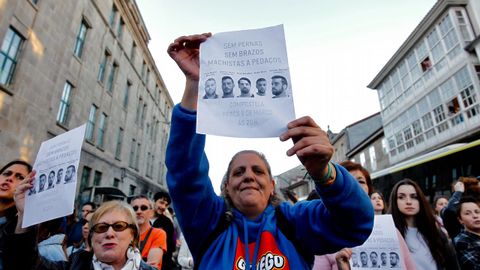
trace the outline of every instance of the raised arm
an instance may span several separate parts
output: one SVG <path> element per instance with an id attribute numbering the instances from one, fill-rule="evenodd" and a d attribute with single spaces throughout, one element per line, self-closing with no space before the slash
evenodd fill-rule
<path id="1" fill-rule="evenodd" d="M 205 41 L 211 36 L 211 33 L 205 33 L 203 34 L 178 37 L 174 42 L 170 44 L 167 51 L 171 58 L 175 61 L 186 77 L 186 84 L 184 94 L 181 102 L 181 106 L 186 109 L 194 111 L 197 109 L 198 83 L 199 79 L 199 54 L 200 44 Z"/>
<path id="2" fill-rule="evenodd" d="M 330 143 L 327 134 L 315 122 L 311 117 L 306 116 L 290 122 L 287 126 L 288 130 L 279 137 L 283 142 L 291 138 L 294 143 L 293 147 L 286 152 L 288 156 L 296 155 L 304 166 L 312 178 L 316 180 L 326 180 L 324 184 L 331 184 L 335 180 L 336 172 L 334 168 L 330 167 L 329 162 L 334 152 L 334 148 Z M 330 170 L 331 177 L 327 175 Z M 327 176 L 328 179 L 323 179 Z"/>
<path id="3" fill-rule="evenodd" d="M 368 237 L 373 227 L 374 212 L 369 198 L 352 175 L 341 166 L 333 163 L 330 160 L 334 152 L 334 147 L 330 144 L 327 134 L 309 117 L 303 117 L 288 123 L 287 131 L 279 137 L 283 142 L 291 138 L 295 145 L 286 152 L 288 156 L 296 155 L 305 167 L 307 171 L 315 182 L 316 189 L 322 199 L 308 202 L 300 202 L 291 207 L 282 206 L 282 211 L 295 229 L 296 239 L 311 255 L 318 254 L 332 253 L 344 247 L 352 247 L 362 244 Z"/>

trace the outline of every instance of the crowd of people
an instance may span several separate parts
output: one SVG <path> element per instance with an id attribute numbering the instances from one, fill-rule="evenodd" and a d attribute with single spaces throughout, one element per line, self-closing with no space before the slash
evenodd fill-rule
<path id="1" fill-rule="evenodd" d="M 411 179 L 399 180 L 393 187 L 388 201 L 375 189 L 368 171 L 359 164 L 349 161 L 336 163 L 331 160 L 334 150 L 326 134 L 311 117 L 302 117 L 289 123 L 280 140 L 294 143 L 285 155 L 297 157 L 313 180 L 315 188 L 307 200 L 292 203 L 281 199 L 275 187 L 270 165 L 264 155 L 254 150 L 240 151 L 231 158 L 222 182 L 222 195 L 216 195 L 209 177 L 209 164 L 204 150 L 206 135 L 195 133 L 199 77 L 199 46 L 212 35 L 206 34 L 179 37 L 168 47 L 168 53 L 186 76 L 186 85 L 182 101 L 173 108 L 171 130 L 166 156 L 168 191 L 157 192 L 152 198 L 142 195 L 131 198 L 129 203 L 122 201 L 108 201 L 97 205 L 89 201 L 80 206 L 81 215 L 77 220 L 76 213 L 22 229 L 25 198 L 34 185 L 36 173 L 28 162 L 17 160 L 8 163 L 0 169 L 0 269 L 104 269 L 123 270 L 176 269 L 341 269 L 363 268 L 442 269 L 480 269 L 480 184 L 477 178 L 461 177 L 453 186 L 453 193 L 450 197 L 438 196 L 431 206 L 419 185 Z M 370 237 L 376 216 L 390 214 L 396 229 L 399 252 L 374 251 L 355 253 L 351 249 L 361 245 Z"/>

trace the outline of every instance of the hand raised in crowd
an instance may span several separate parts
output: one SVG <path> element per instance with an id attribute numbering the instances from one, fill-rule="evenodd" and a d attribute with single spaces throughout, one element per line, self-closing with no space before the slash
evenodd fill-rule
<path id="1" fill-rule="evenodd" d="M 27 175 L 25 179 L 20 182 L 16 189 L 14 193 L 14 199 L 16 207 L 18 212 L 23 214 L 25 202 L 26 192 L 33 187 L 36 171 L 33 171 Z"/>
<path id="2" fill-rule="evenodd" d="M 280 135 L 280 140 L 285 141 L 291 138 L 294 143 L 293 147 L 286 152 L 288 156 L 296 155 L 304 166 L 313 179 L 320 179 L 326 175 L 328 170 L 327 165 L 334 153 L 334 149 L 329 140 L 326 132 L 319 127 L 311 117 L 305 116 L 290 122 L 287 126 L 288 130 Z"/>
<path id="3" fill-rule="evenodd" d="M 171 58 L 175 61 L 186 77 L 186 84 L 184 93 L 181 102 L 181 106 L 186 109 L 193 110 L 197 110 L 198 86 L 200 64 L 199 55 L 200 44 L 208 39 L 211 35 L 211 33 L 204 33 L 204 34 L 185 36 L 180 37 L 170 44 L 167 51 Z"/>
<path id="4" fill-rule="evenodd" d="M 170 44 L 167 51 L 171 58 L 174 60 L 185 75 L 187 79 L 198 81 L 199 79 L 199 53 L 200 43 L 205 41 L 213 34 L 209 33 L 200 34 L 187 36 L 182 36 L 176 39 L 174 42 Z"/>
<path id="5" fill-rule="evenodd" d="M 459 191 L 457 192 L 463 192 L 461 193 L 465 192 L 465 186 L 463 182 L 459 181 L 454 185 L 454 190 L 455 192 Z"/>
<path id="6" fill-rule="evenodd" d="M 23 221 L 23 217 L 25 202 L 26 192 L 34 186 L 34 183 L 36 172 L 35 170 L 31 170 L 33 171 L 29 173 L 25 179 L 21 181 L 19 185 L 17 186 L 15 191 L 14 194 L 14 199 L 18 214 L 18 217 L 17 224 L 15 232 L 17 233 L 21 233 L 25 231 L 25 229 L 22 229 L 21 226 Z"/>

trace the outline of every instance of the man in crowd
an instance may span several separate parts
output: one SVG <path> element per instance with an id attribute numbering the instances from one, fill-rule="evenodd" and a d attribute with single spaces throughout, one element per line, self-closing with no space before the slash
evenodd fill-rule
<path id="1" fill-rule="evenodd" d="M 243 77 L 238 80 L 238 84 L 240 91 L 240 95 L 237 97 L 254 97 L 254 95 L 250 93 L 251 86 L 251 82 L 248 78 L 244 77 Z"/>
<path id="2" fill-rule="evenodd" d="M 266 93 L 267 83 L 265 78 L 260 78 L 258 79 L 257 79 L 256 83 L 257 93 L 256 91 L 257 96 L 265 96 Z"/>
<path id="3" fill-rule="evenodd" d="M 229 76 L 226 76 L 222 77 L 222 88 L 223 94 L 222 98 L 232 98 L 234 97 L 233 90 L 234 86 L 234 82 L 233 79 Z"/>
<path id="4" fill-rule="evenodd" d="M 69 230 L 67 227 L 67 246 L 71 246 L 75 244 L 77 244 L 82 241 L 83 236 L 82 235 L 82 228 L 85 223 L 86 216 L 90 213 L 93 213 L 95 210 L 95 204 L 92 202 L 87 202 L 82 205 L 81 210 L 81 219 L 73 224 Z"/>
<path id="5" fill-rule="evenodd" d="M 171 202 L 171 198 L 167 191 L 161 191 L 154 194 L 155 208 L 155 219 L 153 223 L 153 227 L 162 229 L 166 232 L 167 250 L 163 256 L 162 270 L 172 269 L 174 265 L 172 258 L 172 254 L 175 250 L 174 227 L 173 222 L 170 218 L 166 216 L 167 209 Z"/>
<path id="6" fill-rule="evenodd" d="M 166 242 L 166 233 L 162 229 L 154 228 L 150 225 L 150 218 L 152 217 L 153 205 L 149 198 L 143 195 L 140 195 L 133 198 L 131 202 L 132 207 L 136 214 L 137 221 L 140 230 L 139 247 L 143 260 L 149 264 L 158 268 L 161 269 L 163 256 L 167 249 Z"/>

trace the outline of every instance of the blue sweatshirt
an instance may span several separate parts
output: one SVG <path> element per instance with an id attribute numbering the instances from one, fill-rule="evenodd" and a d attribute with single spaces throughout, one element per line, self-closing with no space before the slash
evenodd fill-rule
<path id="1" fill-rule="evenodd" d="M 283 203 L 278 206 L 294 232 L 295 239 L 288 239 L 278 227 L 274 207 L 269 205 L 257 219 L 251 220 L 234 208 L 234 221 L 212 243 L 206 250 L 200 250 L 223 216 L 227 209 L 223 198 L 216 195 L 208 175 L 209 165 L 204 149 L 205 145 L 205 135 L 196 134 L 196 112 L 187 110 L 177 105 L 173 108 L 171 132 L 166 154 L 167 182 L 175 211 L 181 228 L 195 261 L 202 252 L 204 253 L 198 269 L 252 269 L 294 269 L 311 269 L 315 255 L 332 253 L 342 248 L 361 245 L 369 236 L 373 227 L 374 211 L 369 198 L 354 178 L 341 166 L 335 165 L 337 174 L 335 182 L 327 188 L 315 187 L 322 199 L 306 202 L 301 202 L 294 205 Z M 296 247 L 292 242 L 298 243 Z"/>

